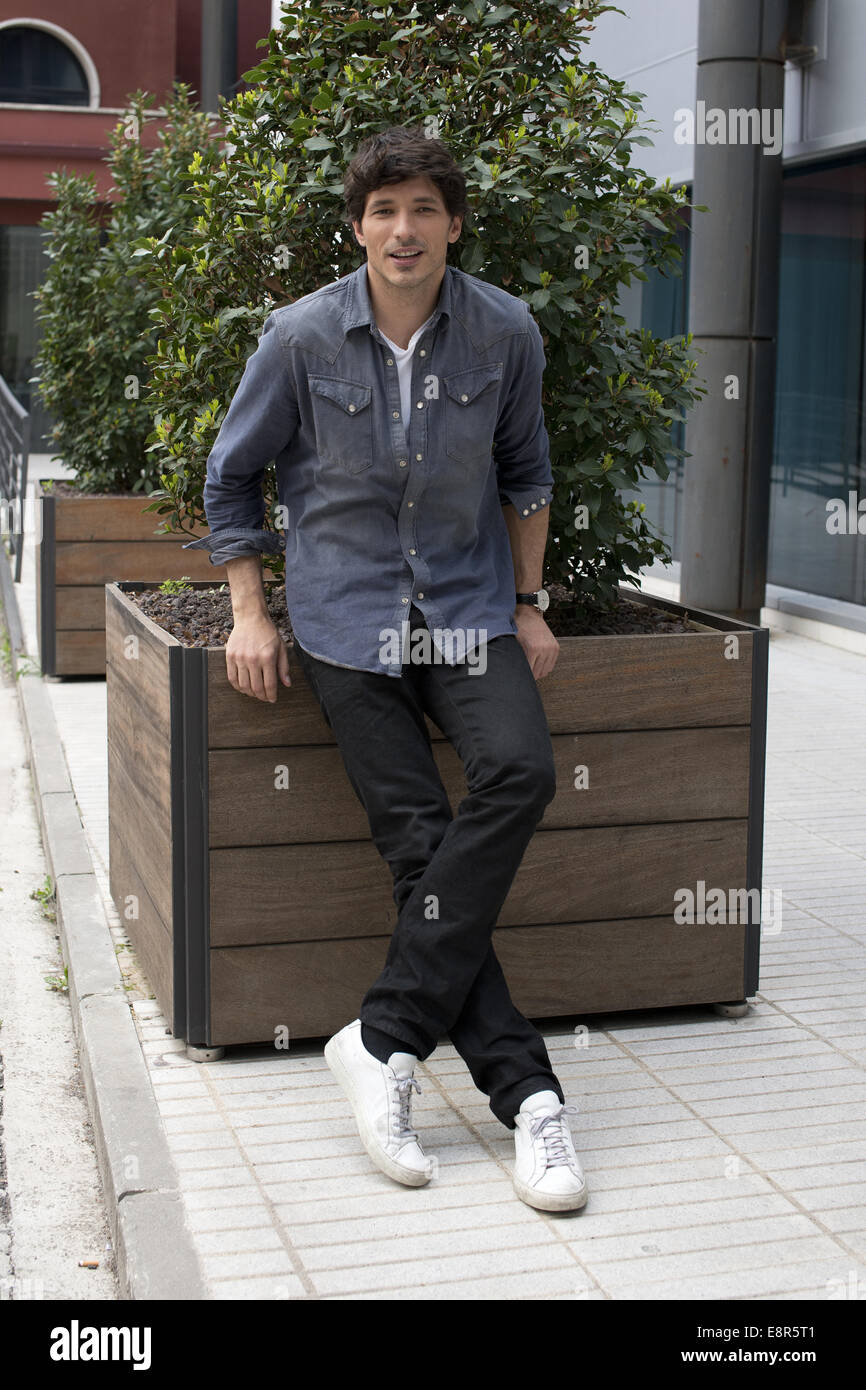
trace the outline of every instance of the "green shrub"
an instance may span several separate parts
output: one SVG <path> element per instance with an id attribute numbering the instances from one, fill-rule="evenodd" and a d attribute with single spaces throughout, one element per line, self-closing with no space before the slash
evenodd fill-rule
<path id="1" fill-rule="evenodd" d="M 589 0 L 579 8 L 541 0 L 530 9 L 484 3 L 403 3 L 361 13 L 333 0 L 313 0 L 283 16 L 283 27 L 264 40 L 268 55 L 245 79 L 254 85 L 220 108 L 228 146 L 195 154 L 188 176 L 199 214 L 188 237 L 144 238 L 136 248 L 160 297 L 152 312 L 160 330 L 150 389 L 155 417 L 149 448 L 162 470 L 163 489 L 150 504 L 182 532 L 205 522 L 202 499 L 207 457 L 268 312 L 356 269 L 365 258 L 343 216 L 342 172 L 363 138 L 394 124 L 418 125 L 445 141 L 464 171 L 471 210 L 459 241 L 448 249 L 451 263 L 526 300 L 542 332 L 547 358 L 543 397 L 555 481 L 544 577 L 578 587 L 587 598 L 609 600 L 626 573 L 670 553 L 643 516 L 643 504 L 623 502 L 619 492 L 638 486 L 642 476 L 668 476 L 672 424 L 699 395 L 686 339 L 655 340 L 647 332 L 629 331 L 617 309 L 619 293 L 645 265 L 674 270 L 680 254 L 674 237 L 685 194 L 661 187 L 631 165 L 634 145 L 650 143 L 638 130 L 639 97 L 579 57 L 593 20 L 611 6 Z M 273 525 L 277 498 L 273 462 L 264 479 L 267 524 Z M 282 556 L 268 562 L 279 573 Z"/>
<path id="2" fill-rule="evenodd" d="M 112 134 L 108 165 L 119 200 L 104 213 L 98 201 L 95 178 L 60 171 L 49 177 L 58 205 L 42 219 L 50 263 L 46 277 L 35 294 L 43 338 L 35 364 L 41 397 L 55 422 L 50 436 L 55 452 L 72 470 L 83 492 L 152 491 L 159 481 L 159 473 L 144 447 L 153 425 L 143 390 L 148 374 L 146 359 L 155 350 L 156 336 L 150 311 L 159 293 L 145 281 L 132 254 L 132 242 L 146 235 L 188 236 L 192 214 L 185 196 L 186 174 L 193 152 L 209 143 L 212 118 L 192 106 L 189 87 L 178 83 L 166 107 L 167 125 L 151 149 L 143 144 L 147 124 L 154 119 L 153 97 L 139 91 L 130 98 L 128 110 Z"/>

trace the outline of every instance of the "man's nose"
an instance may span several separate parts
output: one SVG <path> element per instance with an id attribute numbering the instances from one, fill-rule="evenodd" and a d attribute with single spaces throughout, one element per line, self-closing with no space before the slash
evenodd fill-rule
<path id="1" fill-rule="evenodd" d="M 398 212 L 396 216 L 394 227 L 394 234 L 402 241 L 410 241 L 414 239 L 414 222 L 411 213 L 407 212 Z"/>

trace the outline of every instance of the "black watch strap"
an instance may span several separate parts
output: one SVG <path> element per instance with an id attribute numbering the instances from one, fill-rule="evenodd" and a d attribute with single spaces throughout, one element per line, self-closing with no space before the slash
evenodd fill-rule
<path id="1" fill-rule="evenodd" d="M 516 600 L 518 604 L 522 603 L 531 606 L 536 607 L 540 612 L 544 612 L 547 608 L 549 603 L 549 597 L 546 590 L 543 587 L 539 590 L 527 593 L 516 593 Z"/>

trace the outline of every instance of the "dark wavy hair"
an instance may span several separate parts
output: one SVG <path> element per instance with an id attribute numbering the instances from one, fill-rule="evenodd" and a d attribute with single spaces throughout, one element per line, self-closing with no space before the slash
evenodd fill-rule
<path id="1" fill-rule="evenodd" d="M 422 176 L 428 177 L 439 190 L 450 216 L 467 215 L 466 186 L 464 176 L 447 147 L 440 139 L 428 137 L 421 126 L 395 126 L 363 140 L 346 170 L 344 178 L 344 201 L 347 222 L 362 221 L 367 195 L 383 186 Z"/>

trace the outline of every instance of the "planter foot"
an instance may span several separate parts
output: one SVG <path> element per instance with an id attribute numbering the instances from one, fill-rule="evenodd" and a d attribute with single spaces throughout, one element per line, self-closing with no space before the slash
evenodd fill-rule
<path id="1" fill-rule="evenodd" d="M 221 1059 L 224 1055 L 225 1049 L 223 1046 L 210 1047 L 186 1043 L 186 1056 L 191 1060 L 199 1062 L 209 1062 Z"/>
<path id="2" fill-rule="evenodd" d="M 711 1007 L 715 1013 L 727 1017 L 741 1017 L 747 1015 L 750 1007 L 747 1000 L 743 1000 L 713 1003 Z"/>

